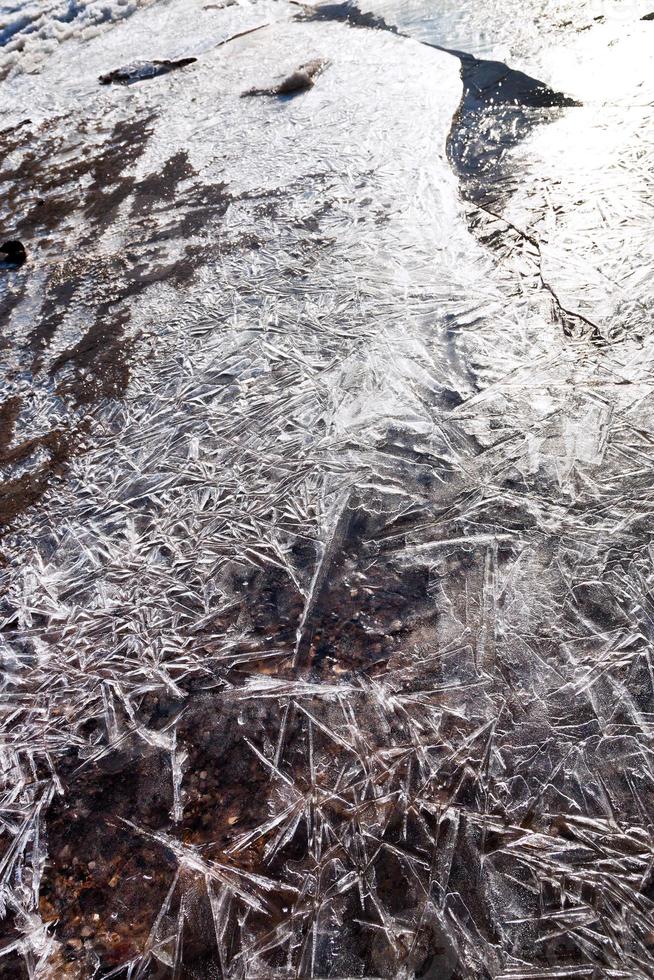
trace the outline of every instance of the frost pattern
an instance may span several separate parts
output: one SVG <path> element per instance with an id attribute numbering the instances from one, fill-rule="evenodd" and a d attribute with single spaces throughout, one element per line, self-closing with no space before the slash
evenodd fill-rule
<path id="1" fill-rule="evenodd" d="M 283 5 L 196 8 L 197 21 L 172 2 L 139 10 L 121 28 L 87 39 L 80 78 L 71 78 L 63 44 L 40 78 L 22 77 L 18 91 L 26 102 L 59 85 L 75 111 L 47 103 L 44 121 L 6 133 L 6 222 L 21 222 L 31 261 L 4 279 L 8 346 L 0 448 L 7 476 L 0 488 L 0 513 L 9 515 L 3 550 L 1 619 L 3 714 L 0 888 L 6 977 L 219 977 L 231 980 L 310 978 L 645 978 L 654 975 L 652 811 L 652 453 L 648 169 L 652 154 L 643 105 L 621 130 L 622 154 L 609 147 L 621 110 L 575 107 L 535 119 L 497 178 L 496 212 L 462 196 L 445 150 L 462 89 L 453 56 L 381 30 L 303 20 Z M 141 40 L 156 35 L 160 54 L 198 56 L 196 66 L 130 87 L 90 90 L 101 73 L 150 55 Z M 241 99 L 317 58 L 327 65 L 311 90 L 289 99 Z M 567 329 L 543 281 L 544 269 L 557 295 L 597 324 L 597 334 Z M 26 487 L 35 493 L 31 510 L 10 510 Z M 640 45 L 638 22 L 621 50 Z M 220 48 L 206 43 L 254 29 Z"/>

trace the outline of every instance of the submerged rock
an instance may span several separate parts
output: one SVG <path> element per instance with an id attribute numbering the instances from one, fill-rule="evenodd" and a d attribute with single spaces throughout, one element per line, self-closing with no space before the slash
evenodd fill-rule
<path id="1" fill-rule="evenodd" d="M 4 262 L 18 267 L 23 265 L 27 259 L 27 254 L 24 245 L 18 240 L 9 240 L 0 247 L 0 253 L 4 253 Z"/>
<path id="2" fill-rule="evenodd" d="M 99 77 L 99 82 L 104 85 L 115 84 L 133 84 L 137 82 L 156 77 L 187 66 L 198 60 L 193 57 L 176 60 L 159 60 L 140 62 L 135 62 L 112 71 Z"/>
<path id="3" fill-rule="evenodd" d="M 265 95 L 272 96 L 296 94 L 309 89 L 315 84 L 315 78 L 327 67 L 327 62 L 317 59 L 302 65 L 277 85 L 269 88 L 253 89 L 243 93 L 243 97 Z"/>

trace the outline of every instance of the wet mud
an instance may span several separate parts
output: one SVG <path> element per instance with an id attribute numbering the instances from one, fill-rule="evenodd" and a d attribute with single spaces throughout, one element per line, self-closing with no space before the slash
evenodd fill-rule
<path id="1" fill-rule="evenodd" d="M 9 524 L 25 509 L 37 503 L 55 479 L 63 474 L 71 449 L 72 436 L 63 430 L 53 430 L 44 435 L 16 441 L 14 437 L 23 402 L 17 395 L 0 404 L 0 472 L 9 473 L 35 456 L 44 460 L 29 472 L 3 480 L 0 484 L 0 529 Z"/>
<path id="2" fill-rule="evenodd" d="M 0 171 L 0 183 L 5 191 L 3 226 L 26 239 L 32 259 L 24 265 L 24 244 L 10 241 L 2 308 L 5 316 L 20 315 L 34 277 L 40 278 L 40 305 L 18 358 L 19 370 L 28 370 L 37 386 L 41 384 L 71 408 L 71 420 L 43 435 L 24 440 L 2 454 L 3 481 L 0 485 L 0 527 L 6 528 L 44 496 L 55 478 L 65 473 L 67 463 L 89 445 L 79 436 L 88 426 L 88 412 L 105 400 L 124 397 L 130 381 L 130 364 L 141 333 L 133 329 L 130 302 L 156 284 L 180 286 L 191 281 L 199 269 L 229 252 L 246 252 L 261 245 L 256 235 L 238 235 L 209 246 L 188 242 L 208 223 L 223 217 L 234 199 L 224 183 L 202 184 L 183 149 L 172 154 L 158 171 L 136 178 L 131 172 L 147 148 L 156 116 L 150 115 L 138 120 L 119 120 L 113 125 L 97 120 L 58 119 L 34 128 L 29 120 L 2 133 L 4 165 Z M 97 242 L 127 206 L 133 237 L 129 247 L 113 253 L 97 249 Z M 59 339 L 75 319 L 83 324 L 79 340 L 69 345 Z M 77 148 L 70 160 L 70 146 Z M 20 150 L 20 162 L 13 162 Z"/>

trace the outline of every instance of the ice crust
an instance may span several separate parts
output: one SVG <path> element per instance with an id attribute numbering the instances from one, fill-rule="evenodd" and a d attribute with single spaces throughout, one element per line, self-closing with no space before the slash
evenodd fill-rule
<path id="1" fill-rule="evenodd" d="M 0 975 L 36 978 L 413 979 L 654 977 L 652 798 L 652 451 L 651 106 L 626 82 L 614 103 L 592 104 L 580 76 L 555 77 L 532 48 L 521 66 L 585 101 L 582 107 L 534 110 L 527 137 L 511 148 L 482 202 L 466 196 L 446 152 L 462 94 L 458 59 L 406 37 L 340 23 L 296 21 L 297 6 L 279 2 L 227 5 L 174 0 L 152 4 L 78 3 L 68 38 L 35 66 L 33 41 L 17 51 L 4 87 L 3 215 L 9 231 L 19 224 L 30 262 L 2 279 L 4 320 L 0 509 L 29 487 L 34 503 L 9 519 L 1 545 L 2 799 L 0 807 Z M 124 88 L 98 86 L 98 75 L 144 59 L 198 57 L 194 66 Z M 327 64 L 311 91 L 280 99 L 241 99 L 243 91 L 270 86 L 315 58 Z M 63 3 L 22 9 L 44 39 L 56 36 Z M 644 49 L 636 17 L 617 42 L 626 62 Z M 590 43 L 585 32 L 562 44 L 561 64 Z M 508 58 L 511 46 L 473 54 Z"/>

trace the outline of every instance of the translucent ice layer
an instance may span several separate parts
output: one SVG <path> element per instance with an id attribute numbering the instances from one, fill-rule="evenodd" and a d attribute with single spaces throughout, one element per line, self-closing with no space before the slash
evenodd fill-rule
<path id="1" fill-rule="evenodd" d="M 536 23 L 527 3 L 399 4 L 313 10 L 290 1 L 49 2 L 2 5 L 1 239 L 23 242 L 28 261 L 1 263 L 0 524 L 2 711 L 0 829 L 0 974 L 10 980 L 205 978 L 209 980 L 513 980 L 654 977 L 652 466 L 654 460 L 651 193 L 654 23 L 642 3 L 544 3 Z M 303 70 L 309 83 L 283 87 Z"/>

